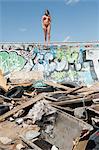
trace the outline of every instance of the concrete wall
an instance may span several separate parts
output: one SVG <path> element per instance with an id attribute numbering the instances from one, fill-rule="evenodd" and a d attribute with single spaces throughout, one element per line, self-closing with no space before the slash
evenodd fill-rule
<path id="1" fill-rule="evenodd" d="M 78 83 L 91 84 L 98 80 L 99 78 L 99 42 L 95 43 L 76 43 L 56 44 L 50 45 L 47 50 L 45 50 L 43 45 L 34 44 L 30 43 L 25 44 L 19 43 L 20 44 L 11 43 L 7 44 L 3 43 L 0 44 L 0 70 L 1 68 L 4 74 L 9 74 L 13 71 L 17 71 L 24 70 L 28 71 L 31 70 L 38 70 L 43 72 L 43 75 L 45 79 L 60 82 L 65 82 L 63 81 L 69 82 L 73 82 L 71 81 Z"/>

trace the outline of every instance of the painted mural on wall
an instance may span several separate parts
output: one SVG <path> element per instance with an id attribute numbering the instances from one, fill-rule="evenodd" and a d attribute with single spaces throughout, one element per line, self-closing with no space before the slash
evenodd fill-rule
<path id="1" fill-rule="evenodd" d="M 51 80 L 59 82 L 63 82 L 64 81 L 69 82 L 73 82 L 71 81 L 81 84 L 79 83 L 91 84 L 97 80 L 99 79 L 99 43 L 87 43 L 82 44 L 80 43 L 70 44 L 71 43 L 63 45 L 53 45 L 49 46 L 47 50 L 44 49 L 43 45 L 29 44 L 7 44 L 1 44 L 0 47 L 0 69 L 2 69 L 4 73 L 5 74 L 10 73 L 15 70 L 18 71 L 24 69 L 29 71 L 30 70 L 35 70 L 42 71 L 45 79 L 47 80 Z"/>
<path id="2" fill-rule="evenodd" d="M 17 52 L 13 51 L 9 52 L 5 51 L 0 51 L 0 70 L 1 68 L 4 73 L 5 73 L 9 72 L 8 73 L 12 71 L 17 70 L 18 71 L 24 67 L 27 61 L 26 60 L 23 56 L 19 55 L 18 54 Z"/>

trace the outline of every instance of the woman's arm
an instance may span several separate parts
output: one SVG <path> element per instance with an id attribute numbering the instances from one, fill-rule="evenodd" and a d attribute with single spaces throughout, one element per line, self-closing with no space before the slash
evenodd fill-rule
<path id="1" fill-rule="evenodd" d="M 51 23 L 51 16 L 49 16 L 48 18 L 50 25 Z"/>
<path id="2" fill-rule="evenodd" d="M 44 20 L 45 16 L 42 16 L 42 26 L 44 26 Z"/>

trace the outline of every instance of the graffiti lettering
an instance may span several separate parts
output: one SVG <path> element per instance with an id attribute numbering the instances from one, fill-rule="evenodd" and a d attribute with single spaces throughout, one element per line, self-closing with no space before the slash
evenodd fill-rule
<path id="1" fill-rule="evenodd" d="M 4 73 L 10 73 L 15 70 L 18 71 L 23 69 L 28 70 L 39 70 L 43 72 L 44 76 L 44 78 L 56 81 L 72 81 L 80 83 L 90 84 L 90 83 L 94 82 L 95 78 L 92 74 L 92 70 L 90 68 L 90 60 L 93 61 L 94 66 L 94 73 L 96 73 L 98 80 L 99 78 L 99 49 L 97 50 L 96 50 L 99 45 L 97 44 L 91 44 L 91 51 L 90 49 L 90 45 L 86 46 L 86 42 L 85 45 L 68 45 L 63 45 L 59 46 L 57 45 L 53 46 L 53 45 L 49 47 L 49 50 L 43 50 L 43 46 L 41 45 L 35 45 L 29 44 L 31 45 L 26 44 L 20 45 L 21 44 L 11 45 L 10 44 L 6 45 L 7 44 L 0 45 L 0 69 L 2 69 Z M 85 56 L 83 52 L 85 52 Z"/>
<path id="2" fill-rule="evenodd" d="M 4 73 L 9 72 L 13 72 L 11 71 L 17 70 L 18 71 L 22 69 L 26 63 L 26 62 L 25 58 L 17 54 L 17 52 L 12 51 L 8 53 L 7 51 L 1 51 L 0 54 L 0 69 L 2 69 Z"/>

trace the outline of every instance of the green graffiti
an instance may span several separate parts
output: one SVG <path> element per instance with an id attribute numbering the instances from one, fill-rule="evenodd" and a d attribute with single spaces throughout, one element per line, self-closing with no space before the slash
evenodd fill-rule
<path id="1" fill-rule="evenodd" d="M 77 49 L 66 48 L 68 49 L 64 50 L 58 49 L 56 53 L 56 56 L 57 60 L 61 60 L 66 59 L 67 62 L 69 63 L 73 63 L 78 62 L 79 54 L 79 50 Z"/>
<path id="2" fill-rule="evenodd" d="M 26 63 L 26 62 L 25 58 L 19 55 L 15 52 L 13 51 L 9 52 L 9 53 L 5 51 L 1 51 L 0 54 L 0 70 L 1 68 L 4 73 L 9 72 L 11 72 L 15 70 L 18 71 L 22 69 Z"/>
<path id="3" fill-rule="evenodd" d="M 62 81 L 66 79 L 68 81 L 77 81 L 78 79 L 78 73 L 75 71 L 69 70 L 68 72 L 64 71 L 60 72 L 56 72 L 56 71 L 51 74 L 51 78 L 57 81 Z"/>
<path id="4" fill-rule="evenodd" d="M 73 63 L 78 61 L 79 54 L 78 49 L 73 49 L 73 50 L 69 48 L 66 50 L 66 52 L 65 57 L 66 55 L 66 59 L 69 63 Z"/>
<path id="5" fill-rule="evenodd" d="M 59 50 L 56 52 L 56 58 L 60 60 L 62 60 L 64 57 L 64 51 L 60 50 L 62 49 L 57 49 Z"/>
<path id="6" fill-rule="evenodd" d="M 55 70 L 55 72 L 51 74 L 51 78 L 54 79 L 58 81 L 60 80 L 60 81 L 64 79 L 66 76 L 67 72 L 64 71 L 60 72 L 56 72 Z"/>
<path id="7" fill-rule="evenodd" d="M 55 47 L 53 46 L 48 46 L 48 50 L 46 52 L 45 48 L 43 51 L 43 46 L 37 45 L 39 46 L 35 45 L 31 46 L 29 45 L 21 49 L 18 48 L 18 50 L 13 48 L 14 50 L 12 51 L 8 49 L 7 51 L 3 50 L 3 48 L 1 49 L 0 54 L 0 69 L 2 69 L 3 73 L 7 74 L 8 73 L 15 71 L 19 71 L 24 68 L 30 70 L 34 71 L 35 70 L 39 70 L 39 69 L 43 72 L 44 76 L 45 79 L 50 80 L 61 82 L 66 81 L 73 81 L 78 83 L 86 82 L 91 83 L 94 78 L 95 80 L 95 77 L 94 76 L 91 80 L 92 72 L 91 74 L 92 70 L 90 68 L 91 64 L 87 61 L 87 67 L 85 64 L 86 62 L 85 49 L 86 48 L 82 49 L 74 44 L 74 46 L 66 45 L 59 46 L 55 45 Z M 27 51 L 24 50 L 28 49 L 27 50 Z M 88 54 L 89 56 L 89 51 Z M 94 72 L 93 75 L 95 74 Z"/>
<path id="8" fill-rule="evenodd" d="M 73 80 L 78 78 L 78 73 L 74 70 L 69 70 L 67 73 L 70 79 L 73 81 Z"/>

